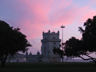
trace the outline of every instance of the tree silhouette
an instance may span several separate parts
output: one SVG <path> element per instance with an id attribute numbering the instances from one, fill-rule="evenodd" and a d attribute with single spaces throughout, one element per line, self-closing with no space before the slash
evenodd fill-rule
<path id="1" fill-rule="evenodd" d="M 80 30 L 82 34 L 82 39 L 85 44 L 86 47 L 85 48 L 87 51 L 92 52 L 96 52 L 96 16 L 94 16 L 93 19 L 88 19 L 84 24 L 85 28 L 86 29 L 81 28 Z M 81 29 L 84 31 L 82 33 Z"/>
<path id="2" fill-rule="evenodd" d="M 28 42 L 25 35 L 21 33 L 19 28 L 14 28 L 9 26 L 9 24 L 3 21 L 0 21 L 0 61 L 2 66 L 4 66 L 6 62 L 8 55 L 13 55 L 17 52 L 20 51 L 25 52 L 28 48 L 26 47 L 31 46 Z"/>
<path id="3" fill-rule="evenodd" d="M 66 40 L 65 47 L 65 54 L 68 56 L 72 56 L 75 57 L 73 56 L 77 57 L 81 54 L 85 52 L 81 49 L 82 47 L 82 41 L 77 39 L 74 37 L 73 37 L 71 38 L 67 41 Z"/>
<path id="4" fill-rule="evenodd" d="M 84 48 L 86 52 L 89 52 L 86 54 L 88 57 L 91 58 L 94 62 L 96 62 L 96 59 L 95 58 L 93 58 L 91 56 L 89 56 L 90 53 L 96 52 L 96 16 L 93 17 L 93 19 L 91 19 L 90 18 L 84 23 L 85 29 L 82 28 L 82 27 L 79 28 L 80 31 L 81 31 L 82 34 L 82 40 L 83 40 L 84 44 L 85 47 Z M 81 29 L 84 31 L 81 31 Z M 80 28 L 81 28 L 81 29 Z"/>
<path id="5" fill-rule="evenodd" d="M 96 16 L 94 16 L 93 19 L 88 19 L 84 24 L 85 29 L 84 29 L 81 27 L 79 27 L 79 30 L 82 34 L 82 38 L 83 39 L 79 40 L 73 37 L 71 38 L 67 41 L 66 40 L 65 47 L 65 53 L 67 56 L 71 56 L 75 57 L 73 56 L 77 57 L 77 56 L 82 58 L 82 59 L 87 60 L 91 59 L 92 60 L 96 63 L 96 59 L 90 56 L 90 53 L 96 52 Z M 85 55 L 90 58 L 87 59 L 83 58 L 82 56 L 83 55 Z"/>

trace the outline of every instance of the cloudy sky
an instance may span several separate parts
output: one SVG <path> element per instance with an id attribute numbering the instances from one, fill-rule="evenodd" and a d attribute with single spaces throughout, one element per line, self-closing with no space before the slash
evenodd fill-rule
<path id="1" fill-rule="evenodd" d="M 70 37 L 75 36 L 75 37 L 80 39 L 81 37 L 81 35 L 78 29 L 79 26 L 83 26 L 83 24 L 88 18 L 92 18 L 95 14 L 96 16 L 96 0 L 0 0 L 0 20 L 3 20 L 9 23 L 11 25 L 9 26 L 17 27 L 21 28 L 21 32 L 25 34 L 26 35 L 28 40 L 32 45 L 32 47 L 28 50 L 30 51 L 34 54 L 38 51 L 40 51 L 41 47 L 42 31 L 47 32 L 50 28 L 51 32 L 53 31 L 57 32 L 59 30 L 61 32 L 61 30 L 60 26 L 63 24 L 65 26 L 64 33 L 64 41 L 68 40 Z M 60 39 L 61 37 L 61 33 L 60 34 Z"/>

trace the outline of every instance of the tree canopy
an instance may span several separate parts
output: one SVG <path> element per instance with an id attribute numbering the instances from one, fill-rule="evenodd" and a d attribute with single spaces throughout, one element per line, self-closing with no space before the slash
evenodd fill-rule
<path id="1" fill-rule="evenodd" d="M 70 38 L 67 42 L 66 40 L 65 47 L 65 52 L 67 56 L 72 56 L 75 57 L 73 56 L 78 57 L 81 53 L 82 55 L 84 51 L 80 48 L 82 48 L 82 41 L 78 39 L 77 39 L 74 37 Z"/>
<path id="2" fill-rule="evenodd" d="M 13 55 L 17 52 L 20 51 L 25 52 L 28 48 L 26 47 L 31 46 L 27 40 L 25 35 L 21 33 L 19 28 L 14 28 L 9 26 L 9 24 L 3 21 L 0 21 L 0 60 L 3 65 L 5 63 L 8 56 L 9 55 Z"/>
<path id="3" fill-rule="evenodd" d="M 81 31 L 82 35 L 82 39 L 85 45 L 86 52 L 87 51 L 92 52 L 96 52 L 96 16 L 94 16 L 93 19 L 89 19 L 84 23 L 85 29 L 82 28 L 79 30 Z M 81 29 L 83 30 L 82 32 Z"/>
<path id="4" fill-rule="evenodd" d="M 82 27 L 79 27 L 79 31 L 82 33 L 82 37 L 81 40 L 79 40 L 74 37 L 70 38 L 69 40 L 65 42 L 65 54 L 68 56 L 72 56 L 75 57 L 73 56 L 78 57 L 76 56 L 83 58 L 83 59 L 85 58 L 81 57 L 81 55 L 85 55 L 89 57 L 89 59 L 91 59 L 96 62 L 95 58 L 94 58 L 90 56 L 90 53 L 95 52 L 96 52 L 96 16 L 94 16 L 93 19 L 88 19 L 84 24 L 84 28 L 85 26 L 84 30 Z"/>

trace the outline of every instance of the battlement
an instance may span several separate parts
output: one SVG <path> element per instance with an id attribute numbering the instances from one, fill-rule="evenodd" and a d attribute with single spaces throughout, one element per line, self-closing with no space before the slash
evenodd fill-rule
<path id="1" fill-rule="evenodd" d="M 50 32 L 50 29 L 49 31 L 45 33 L 44 31 L 43 34 L 44 35 L 55 35 L 53 34 L 58 35 L 59 35 L 59 30 L 56 34 L 56 32 Z"/>
<path id="2" fill-rule="evenodd" d="M 56 32 L 50 32 L 50 29 L 47 33 L 43 32 L 43 39 L 46 40 L 55 40 L 59 39 L 59 30 L 56 34 Z"/>

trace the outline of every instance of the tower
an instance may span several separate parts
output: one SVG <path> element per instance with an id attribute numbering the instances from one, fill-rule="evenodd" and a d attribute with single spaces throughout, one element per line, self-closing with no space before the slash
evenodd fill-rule
<path id="1" fill-rule="evenodd" d="M 43 58 L 45 61 L 50 61 L 48 62 L 52 61 L 50 62 L 54 61 L 52 62 L 57 61 L 59 56 L 54 54 L 53 51 L 54 48 L 61 48 L 59 47 L 60 45 L 61 40 L 59 38 L 59 30 L 57 33 L 53 32 L 50 32 L 50 30 L 46 33 L 43 32 L 43 39 L 40 41 L 42 42 L 41 51 Z"/>

